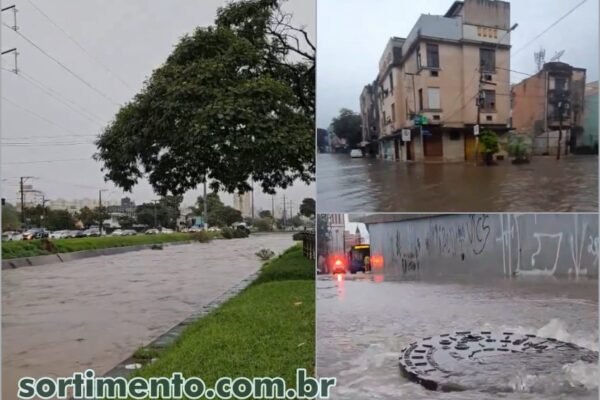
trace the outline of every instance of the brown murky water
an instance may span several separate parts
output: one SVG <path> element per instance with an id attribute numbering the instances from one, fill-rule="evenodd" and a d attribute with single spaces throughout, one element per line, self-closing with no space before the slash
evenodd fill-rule
<path id="1" fill-rule="evenodd" d="M 278 253 L 293 245 L 292 234 L 278 235 L 253 235 L 250 239 L 219 240 L 206 244 L 196 244 L 167 247 L 161 251 L 147 250 L 112 256 L 106 256 L 58 264 L 2 271 L 2 399 L 14 399 L 18 379 L 24 376 L 68 376 L 91 367 L 99 374 L 106 372 L 141 346 L 146 344 L 257 270 L 262 262 L 254 255 L 260 248 L 268 248 Z"/>
<path id="2" fill-rule="evenodd" d="M 317 281 L 317 374 L 322 377 L 337 376 L 337 386 L 333 389 L 331 400 L 358 400 L 367 399 L 390 400 L 563 400 L 567 399 L 590 400 L 598 399 L 599 365 L 579 362 L 564 364 L 561 359 L 549 360 L 550 367 L 541 371 L 539 366 L 525 363 L 519 364 L 513 358 L 505 359 L 503 364 L 494 364 L 497 369 L 463 371 L 452 379 L 468 384 L 464 391 L 432 392 L 400 375 L 398 360 L 401 350 L 414 341 L 448 332 L 470 330 L 509 331 L 521 334 L 534 334 L 574 343 L 598 352 L 598 280 L 573 281 L 548 279 L 514 280 L 444 281 L 395 281 L 381 273 L 354 275 L 320 276 Z"/>
<path id="3" fill-rule="evenodd" d="M 549 212 L 598 211 L 598 156 L 570 156 L 559 161 L 551 157 L 535 157 L 531 164 L 517 166 L 505 161 L 496 166 L 486 167 L 466 163 L 448 164 L 411 164 L 372 159 L 352 159 L 346 154 L 319 154 L 317 160 L 317 187 L 319 212 L 469 212 Z"/>

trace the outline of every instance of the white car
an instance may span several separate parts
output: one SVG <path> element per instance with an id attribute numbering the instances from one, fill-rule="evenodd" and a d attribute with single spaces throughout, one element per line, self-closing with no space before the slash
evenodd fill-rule
<path id="1" fill-rule="evenodd" d="M 118 229 L 114 230 L 111 234 L 111 236 L 123 236 L 123 231 L 121 229 Z"/>
<path id="2" fill-rule="evenodd" d="M 52 239 L 63 239 L 68 237 L 69 233 L 69 231 L 63 230 L 59 231 L 55 231 L 50 233 L 49 237 Z"/>
<path id="3" fill-rule="evenodd" d="M 18 232 L 11 231 L 7 231 L 2 233 L 2 241 L 9 241 L 22 240 L 22 234 Z"/>
<path id="4" fill-rule="evenodd" d="M 160 233 L 167 234 L 171 234 L 175 232 L 171 229 L 167 228 L 162 228 L 160 232 Z"/>
<path id="5" fill-rule="evenodd" d="M 352 149 L 350 153 L 350 157 L 353 158 L 363 158 L 363 154 L 362 150 L 358 149 Z"/>

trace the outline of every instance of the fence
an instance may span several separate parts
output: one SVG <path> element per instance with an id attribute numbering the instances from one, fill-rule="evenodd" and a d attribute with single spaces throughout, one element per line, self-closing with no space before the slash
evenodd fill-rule
<path id="1" fill-rule="evenodd" d="M 316 239 L 314 231 L 305 231 L 294 234 L 293 239 L 296 241 L 302 241 L 303 245 L 303 256 L 310 260 L 315 260 L 316 246 Z"/>

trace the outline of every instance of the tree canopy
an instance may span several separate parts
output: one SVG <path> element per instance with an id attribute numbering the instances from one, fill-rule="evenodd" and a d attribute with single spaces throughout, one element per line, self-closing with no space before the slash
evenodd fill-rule
<path id="1" fill-rule="evenodd" d="M 331 128 L 337 137 L 345 139 L 350 146 L 355 146 L 362 141 L 362 130 L 361 125 L 362 123 L 360 115 L 349 109 L 344 108 L 340 110 L 339 115 L 332 120 Z"/>
<path id="2" fill-rule="evenodd" d="M 315 200 L 312 198 L 304 198 L 300 206 L 300 214 L 306 217 L 310 217 L 315 215 L 315 206 L 316 208 Z"/>
<path id="3" fill-rule="evenodd" d="M 292 26 L 292 16 L 282 11 L 279 0 L 247 0 L 232 3 L 219 9 L 214 27 L 196 29 L 193 33 L 182 38 L 164 64 L 155 71 L 132 101 L 123 106 L 96 142 L 98 150 L 94 157 L 103 164 L 105 179 L 128 191 L 145 177 L 159 195 L 180 195 L 208 180 L 213 191 L 242 192 L 251 190 L 250 181 L 260 182 L 264 192 L 272 194 L 278 188 L 286 188 L 298 179 L 308 183 L 314 179 L 314 75 L 315 49 L 305 30 Z"/>
<path id="4" fill-rule="evenodd" d="M 210 193 L 206 195 L 207 201 L 207 210 L 208 214 L 205 221 L 211 226 L 229 226 L 236 222 L 241 222 L 243 219 L 240 211 L 224 204 L 217 193 Z M 203 214 L 204 198 L 200 195 L 197 200 L 197 205 L 194 211 L 198 214 Z"/>

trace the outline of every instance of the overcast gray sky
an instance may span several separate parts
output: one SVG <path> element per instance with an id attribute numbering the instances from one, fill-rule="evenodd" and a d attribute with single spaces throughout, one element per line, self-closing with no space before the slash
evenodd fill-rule
<path id="1" fill-rule="evenodd" d="M 389 38 L 393 36 L 406 37 L 421 14 L 443 15 L 452 4 L 453 0 L 429 0 L 425 1 L 387 0 L 370 1 L 362 0 L 317 0 L 318 57 L 317 62 L 317 127 L 327 128 L 343 106 L 359 112 L 359 96 L 363 87 L 377 76 L 379 59 Z M 542 46 L 546 49 L 546 61 L 558 51 L 565 50 L 562 61 L 578 67 L 586 68 L 588 81 L 598 80 L 599 49 L 598 28 L 599 15 L 598 0 L 589 0 L 549 31 L 526 47 L 521 48 L 563 15 L 583 0 L 550 1 L 546 0 L 511 0 L 511 22 L 520 24 L 512 34 L 513 56 L 511 62 L 511 69 L 522 72 L 535 73 L 534 53 Z M 527 76 L 514 74 L 510 79 L 516 83 Z"/>
<path id="2" fill-rule="evenodd" d="M 5 71 L 1 72 L 2 112 L 1 117 L 2 139 L 2 196 L 14 203 L 20 176 L 35 176 L 34 188 L 45 192 L 47 198 L 97 198 L 99 188 L 109 189 L 104 198 L 119 200 L 124 194 L 111 183 L 104 183 L 99 164 L 90 158 L 95 151 L 94 138 L 113 117 L 121 104 L 131 99 L 154 69 L 161 65 L 184 34 L 192 32 L 195 27 L 211 25 L 223 0 L 130 0 L 126 1 L 112 0 L 1 0 L 2 7 L 17 4 L 19 31 L 103 93 L 109 100 L 76 79 L 14 32 L 2 25 L 1 38 L 2 50 L 18 47 L 20 76 Z M 313 1 L 289 0 L 284 7 L 293 13 L 297 25 L 304 25 L 315 41 L 315 6 Z M 307 186 L 299 183 L 284 193 L 297 204 L 303 197 L 314 197 L 314 185 Z M 156 198 L 149 184 L 144 182 L 134 188 L 132 196 L 137 204 Z M 26 78 L 41 83 L 51 94 L 75 103 L 75 111 L 33 85 Z M 93 60 L 41 14 L 34 6 L 38 7 L 100 63 Z M 257 208 L 271 209 L 271 197 L 257 192 L 255 199 Z M 201 190 L 186 193 L 184 204 L 192 204 Z M 2 59 L 2 68 L 13 69 L 13 57 L 5 55 Z M 12 26 L 12 13 L 4 12 L 2 22 Z M 221 194 L 225 202 L 231 204 L 232 196 Z M 24 107 L 39 115 L 40 119 L 18 107 Z M 70 160 L 44 163 L 32 163 L 46 160 Z M 282 203 L 282 190 L 276 198 L 277 203 Z M 102 64 L 106 65 L 113 75 Z"/>

